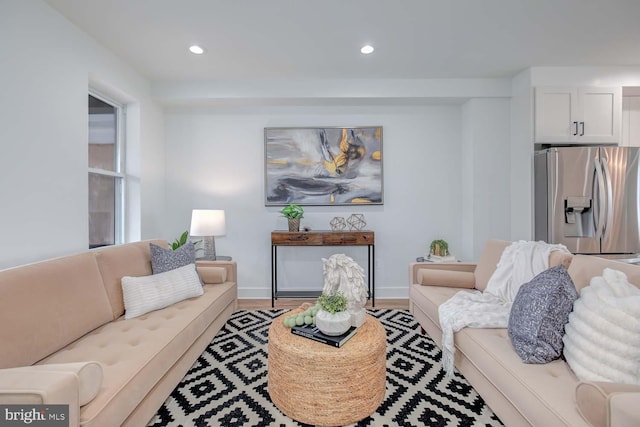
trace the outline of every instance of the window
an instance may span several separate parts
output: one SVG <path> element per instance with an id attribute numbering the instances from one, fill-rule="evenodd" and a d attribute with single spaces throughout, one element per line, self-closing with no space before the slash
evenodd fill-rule
<path id="1" fill-rule="evenodd" d="M 125 179 L 123 154 L 124 150 L 124 137 L 123 126 L 124 106 L 95 93 L 90 93 L 88 97 L 88 153 L 89 244 L 90 248 L 123 243 L 124 239 L 124 201 Z"/>

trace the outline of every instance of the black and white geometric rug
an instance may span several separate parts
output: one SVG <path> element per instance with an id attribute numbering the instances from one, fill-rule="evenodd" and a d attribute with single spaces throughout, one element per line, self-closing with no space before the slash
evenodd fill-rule
<path id="1" fill-rule="evenodd" d="M 173 427 L 208 426 L 234 427 L 285 426 L 304 426 L 281 413 L 270 400 L 267 389 L 267 346 L 268 330 L 272 320 L 288 310 L 236 311 L 192 367 L 148 425 L 154 427 L 169 426 Z M 454 378 L 446 378 L 440 364 L 441 351 L 427 335 L 420 334 L 418 323 L 408 311 L 383 309 L 367 311 L 379 319 L 387 333 L 387 384 L 385 398 L 376 413 L 352 426 L 502 426 L 501 422 L 464 378 L 457 372 Z"/>

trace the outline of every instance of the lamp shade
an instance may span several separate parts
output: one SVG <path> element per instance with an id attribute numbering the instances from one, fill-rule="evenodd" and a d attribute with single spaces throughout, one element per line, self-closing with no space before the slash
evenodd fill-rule
<path id="1" fill-rule="evenodd" d="M 225 214 L 224 210 L 210 210 L 194 209 L 192 212 L 190 235 L 195 236 L 220 236 L 225 235 L 226 231 Z"/>

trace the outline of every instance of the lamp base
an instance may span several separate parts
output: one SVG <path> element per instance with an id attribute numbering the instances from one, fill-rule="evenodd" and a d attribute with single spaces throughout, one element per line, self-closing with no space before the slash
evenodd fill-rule
<path id="1" fill-rule="evenodd" d="M 204 253 L 201 259 L 208 260 L 216 260 L 216 256 L 215 243 L 214 236 L 203 236 L 203 249 Z"/>

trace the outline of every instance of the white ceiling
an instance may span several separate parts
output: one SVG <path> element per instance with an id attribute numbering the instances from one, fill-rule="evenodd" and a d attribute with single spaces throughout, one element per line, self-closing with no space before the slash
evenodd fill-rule
<path id="1" fill-rule="evenodd" d="M 509 77 L 530 66 L 595 66 L 640 65 L 640 0 L 44 0 L 51 6 L 153 81 L 224 79 L 356 78 L 490 78 Z M 206 55 L 194 56 L 186 50 L 194 42 L 208 49 Z M 359 53 L 360 46 L 367 43 L 373 44 L 377 50 L 367 57 Z"/>

